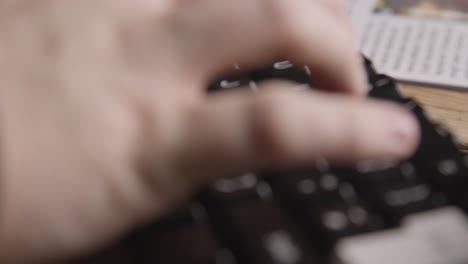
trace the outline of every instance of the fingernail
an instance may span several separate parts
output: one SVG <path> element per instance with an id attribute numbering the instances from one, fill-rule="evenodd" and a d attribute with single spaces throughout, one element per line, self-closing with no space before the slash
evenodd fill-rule
<path id="1" fill-rule="evenodd" d="M 414 151 L 417 145 L 419 137 L 419 125 L 415 117 L 410 113 L 405 110 L 398 107 L 394 107 L 389 117 L 388 124 L 390 126 L 391 136 L 394 143 L 398 144 L 396 147 L 402 152 L 406 153 L 409 151 Z"/>

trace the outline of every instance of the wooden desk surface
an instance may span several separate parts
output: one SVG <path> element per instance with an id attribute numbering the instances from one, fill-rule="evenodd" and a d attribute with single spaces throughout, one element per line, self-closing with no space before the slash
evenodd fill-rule
<path id="1" fill-rule="evenodd" d="M 461 143 L 468 144 L 468 89 L 466 92 L 449 90 L 445 89 L 425 87 L 405 84 L 402 84 L 401 86 L 404 94 L 414 99 L 423 105 L 431 119 L 447 126 L 458 139 Z"/>

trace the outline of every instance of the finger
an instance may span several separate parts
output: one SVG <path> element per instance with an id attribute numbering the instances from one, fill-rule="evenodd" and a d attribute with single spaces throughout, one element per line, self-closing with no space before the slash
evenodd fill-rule
<path id="1" fill-rule="evenodd" d="M 347 15 L 344 1 L 342 0 L 321 0 L 320 2 L 327 7 L 340 18 L 347 18 Z"/>
<path id="2" fill-rule="evenodd" d="M 255 67 L 268 62 L 277 55 L 287 56 L 296 61 L 309 65 L 312 71 L 314 83 L 324 89 L 340 90 L 362 95 L 366 90 L 365 77 L 360 58 L 356 50 L 354 37 L 347 28 L 349 27 L 323 4 L 308 0 L 282 1 L 259 1 L 241 0 L 233 2 L 217 1 L 208 9 L 203 12 L 207 20 L 202 23 L 203 27 L 196 28 L 200 23 L 197 16 L 192 15 L 193 19 L 187 19 L 183 24 L 192 31 L 200 38 L 200 42 L 187 40 L 180 42 L 195 44 L 199 46 L 206 45 L 210 46 L 209 54 L 198 52 L 204 56 L 189 61 L 209 63 L 208 73 L 212 74 L 221 68 L 236 62 L 247 68 Z M 203 43 L 203 33 L 210 26 L 217 37 L 215 40 L 208 39 L 213 43 Z M 223 17 L 218 23 L 213 23 L 213 17 Z"/>
<path id="3" fill-rule="evenodd" d="M 207 103 L 199 106 L 188 113 L 185 119 L 181 145 L 184 151 L 180 156 L 184 157 L 179 167 L 209 178 L 254 170 L 282 166 L 297 166 L 310 164 L 319 158 L 325 158 L 335 162 L 347 163 L 362 160 L 382 158 L 389 159 L 399 159 L 407 157 L 415 150 L 418 139 L 418 129 L 414 118 L 403 109 L 392 104 L 374 101 L 364 101 L 340 95 L 304 92 L 289 92 L 277 88 L 278 82 L 265 91 L 254 96 L 249 93 L 234 91 L 212 96 Z"/>
<path id="4" fill-rule="evenodd" d="M 329 8 L 316 8 L 314 12 L 303 12 L 308 1 L 295 1 L 303 5 L 285 5 L 284 9 L 290 9 L 285 11 L 290 18 L 289 23 L 285 23 L 284 38 L 291 40 L 291 46 L 287 49 L 287 53 L 293 58 L 309 65 L 312 72 L 312 76 L 315 84 L 320 88 L 332 90 L 339 90 L 361 95 L 365 94 L 366 90 L 366 79 L 361 58 L 357 51 L 355 38 L 348 23 L 343 19 L 337 19 L 337 15 L 330 15 Z"/>
<path id="5" fill-rule="evenodd" d="M 330 11 L 336 15 L 338 19 L 341 19 L 344 24 L 343 25 L 348 29 L 351 34 L 354 34 L 354 31 L 351 25 L 352 25 L 351 20 L 348 14 L 345 1 L 343 0 L 321 0 L 323 4 L 330 9 Z"/>

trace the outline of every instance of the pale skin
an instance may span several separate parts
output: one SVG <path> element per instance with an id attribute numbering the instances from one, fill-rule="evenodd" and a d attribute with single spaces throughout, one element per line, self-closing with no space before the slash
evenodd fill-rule
<path id="1" fill-rule="evenodd" d="M 53 261 L 90 252 L 121 236 L 139 224 L 162 216 L 214 178 L 271 167 L 309 164 L 321 156 L 335 162 L 353 163 L 358 160 L 383 158 L 400 159 L 409 156 L 417 146 L 419 134 L 414 118 L 402 108 L 392 104 L 363 99 L 366 89 L 364 74 L 342 2 L 329 0 L 184 0 L 0 0 L 0 156 L 1 160 L 0 223 L 0 263 L 15 263 Z M 297 62 L 309 65 L 320 91 L 292 92 L 290 83 L 277 81 L 264 84 L 260 93 L 252 95 L 242 90 L 215 95 L 206 95 L 205 88 L 210 79 L 235 61 L 247 69 L 269 62 L 279 54 L 285 55 Z"/>

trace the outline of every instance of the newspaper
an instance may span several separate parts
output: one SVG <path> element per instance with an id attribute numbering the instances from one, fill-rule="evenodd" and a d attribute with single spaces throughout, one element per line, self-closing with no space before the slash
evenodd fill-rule
<path id="1" fill-rule="evenodd" d="M 358 36 L 359 46 L 362 53 L 373 60 L 377 70 L 402 81 L 442 86 L 468 90 L 468 0 L 347 0 L 348 10 Z"/>

